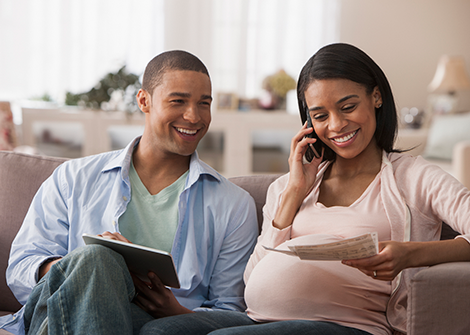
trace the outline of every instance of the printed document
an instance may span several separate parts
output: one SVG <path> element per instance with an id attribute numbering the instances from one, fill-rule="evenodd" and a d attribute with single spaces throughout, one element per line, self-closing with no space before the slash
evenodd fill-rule
<path id="1" fill-rule="evenodd" d="M 342 240 L 330 243 L 314 245 L 298 245 L 288 246 L 289 250 L 282 250 L 262 246 L 267 250 L 278 252 L 293 256 L 297 256 L 303 260 L 339 260 L 356 259 L 370 257 L 376 255 L 378 252 L 378 236 L 377 232 L 373 232 Z"/>

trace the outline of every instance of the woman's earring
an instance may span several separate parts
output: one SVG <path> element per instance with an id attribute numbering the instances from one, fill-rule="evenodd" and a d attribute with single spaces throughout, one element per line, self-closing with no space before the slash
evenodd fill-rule
<path id="1" fill-rule="evenodd" d="M 382 107 L 382 103 L 381 103 L 375 108 L 381 108 Z"/>

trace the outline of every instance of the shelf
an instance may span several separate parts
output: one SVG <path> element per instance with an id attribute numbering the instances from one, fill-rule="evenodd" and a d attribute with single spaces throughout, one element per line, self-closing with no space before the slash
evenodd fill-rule
<path id="1" fill-rule="evenodd" d="M 116 149 L 125 145 L 137 134 L 142 133 L 144 122 L 144 115 L 140 113 L 130 116 L 123 112 L 114 112 L 68 109 L 41 109 L 23 108 L 23 122 L 22 126 L 23 138 L 23 144 L 37 147 L 47 131 L 51 132 L 47 135 L 49 143 L 42 143 L 43 147 L 54 145 L 72 146 L 76 156 L 86 156 Z M 301 127 L 299 115 L 292 115 L 282 111 L 251 111 L 249 112 L 214 112 L 208 134 L 218 138 L 223 138 L 222 159 L 219 152 L 201 152 L 201 158 L 207 157 L 208 163 L 222 161 L 223 171 L 220 172 L 227 177 L 255 174 L 253 168 L 253 153 L 254 149 L 253 134 L 260 131 L 269 131 L 274 133 L 274 142 L 282 140 L 284 146 L 289 147 L 290 139 Z M 54 136 L 52 129 L 55 127 L 60 131 L 64 132 L 68 125 L 74 131 L 61 137 L 70 137 L 58 141 Z M 284 165 L 280 171 L 270 171 L 274 173 L 286 172 Z M 78 139 L 78 143 L 72 143 Z M 43 152 L 47 155 L 51 153 Z"/>

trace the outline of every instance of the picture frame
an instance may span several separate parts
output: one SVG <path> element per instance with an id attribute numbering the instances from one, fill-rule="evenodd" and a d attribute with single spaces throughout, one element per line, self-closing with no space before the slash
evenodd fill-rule
<path id="1" fill-rule="evenodd" d="M 221 92 L 217 93 L 217 102 L 216 104 L 217 110 L 237 110 L 238 108 L 238 97 L 235 93 L 225 92 Z"/>

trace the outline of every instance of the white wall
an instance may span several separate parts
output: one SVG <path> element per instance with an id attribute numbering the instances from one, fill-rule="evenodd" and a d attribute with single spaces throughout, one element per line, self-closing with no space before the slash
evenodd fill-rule
<path id="1" fill-rule="evenodd" d="M 359 47 L 371 56 L 383 69 L 391 83 L 398 107 L 411 107 L 426 108 L 428 94 L 427 87 L 434 75 L 439 58 L 442 54 L 459 55 L 464 56 L 468 73 L 470 73 L 470 1 L 466 0 L 341 0 L 340 41 L 353 44 Z M 460 93 L 460 109 L 470 109 L 470 91 Z"/>

